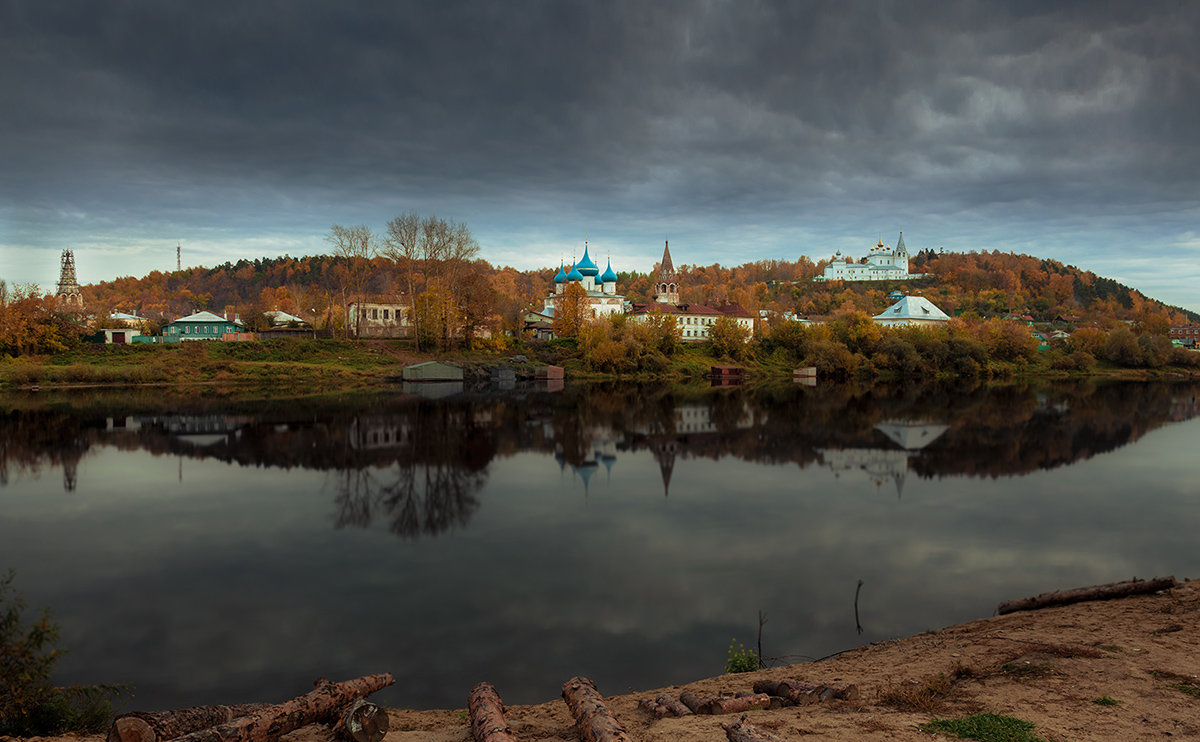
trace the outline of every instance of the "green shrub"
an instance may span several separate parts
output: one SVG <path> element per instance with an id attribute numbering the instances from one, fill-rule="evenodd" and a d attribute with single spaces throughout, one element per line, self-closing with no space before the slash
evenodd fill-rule
<path id="1" fill-rule="evenodd" d="M 754 671 L 760 668 L 759 656 L 753 651 L 745 649 L 743 645 L 735 639 L 731 642 L 728 652 L 728 657 L 725 669 L 729 673 L 741 673 Z"/>
<path id="2" fill-rule="evenodd" d="M 7 691 L 0 695 L 0 735 L 20 736 L 55 735 L 67 732 L 96 733 L 105 729 L 112 714 L 112 697 L 127 688 L 107 685 L 56 687 L 51 684 L 52 668 L 62 652 L 53 648 L 58 639 L 59 627 L 50 620 L 49 612 L 44 610 L 37 620 L 27 626 L 21 619 L 26 603 L 10 588 L 15 574 L 11 571 L 0 580 L 0 686 Z"/>

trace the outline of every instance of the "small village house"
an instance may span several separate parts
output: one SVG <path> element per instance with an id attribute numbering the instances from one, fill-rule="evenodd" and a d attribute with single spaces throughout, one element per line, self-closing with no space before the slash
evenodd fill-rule
<path id="1" fill-rule="evenodd" d="M 239 336 L 247 334 L 240 319 L 231 319 L 206 311 L 201 311 L 172 321 L 164 327 L 163 334 L 167 342 L 206 340 L 244 339 Z"/>
<path id="2" fill-rule="evenodd" d="M 347 329 L 353 336 L 367 338 L 407 338 L 412 336 L 411 305 L 381 300 L 370 300 L 361 302 L 351 302 L 347 307 Z"/>

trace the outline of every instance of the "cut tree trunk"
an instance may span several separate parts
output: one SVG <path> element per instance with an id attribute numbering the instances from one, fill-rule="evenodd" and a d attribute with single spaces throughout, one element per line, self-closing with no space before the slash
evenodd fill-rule
<path id="1" fill-rule="evenodd" d="M 1027 598 L 1003 602 L 998 605 L 997 612 L 1001 615 L 1022 610 L 1030 610 L 1087 601 L 1111 599 L 1154 592 L 1175 587 L 1176 582 L 1173 576 L 1144 580 L 1136 579 L 1089 587 L 1050 592 Z"/>
<path id="2" fill-rule="evenodd" d="M 656 719 L 660 719 L 671 714 L 670 710 L 666 707 L 658 703 L 652 699 L 640 699 L 638 703 L 639 707 L 651 714 Z"/>
<path id="3" fill-rule="evenodd" d="M 711 714 L 709 706 L 714 697 L 710 696 L 701 696 L 691 691 L 685 691 L 680 694 L 680 700 L 695 714 Z"/>
<path id="4" fill-rule="evenodd" d="M 129 712 L 115 718 L 108 731 L 107 742 L 166 742 L 189 733 L 227 722 L 265 708 L 267 704 L 258 703 L 235 705 L 215 705 L 157 712 Z"/>
<path id="5" fill-rule="evenodd" d="M 785 698 L 797 705 L 811 705 L 819 702 L 821 693 L 825 690 L 826 686 L 808 683 L 803 681 L 791 679 L 786 679 L 778 681 L 764 680 L 756 681 L 753 685 L 754 692 L 764 693 Z"/>
<path id="6" fill-rule="evenodd" d="M 631 742 L 628 734 L 605 704 L 602 697 L 592 682 L 586 678 L 576 677 L 565 682 L 562 687 L 562 695 L 575 720 L 577 732 L 583 742 Z"/>
<path id="7" fill-rule="evenodd" d="M 722 724 L 729 742 L 785 742 L 781 738 L 763 730 L 759 729 L 745 720 L 745 715 L 735 723 Z"/>
<path id="8" fill-rule="evenodd" d="M 387 712 L 377 705 L 362 698 L 357 698 L 338 714 L 332 730 L 334 738 L 346 742 L 380 742 L 388 731 L 389 719 Z"/>
<path id="9" fill-rule="evenodd" d="M 674 716 L 679 717 L 687 716 L 693 714 L 689 707 L 684 704 L 679 700 L 669 694 L 664 692 L 659 694 L 655 699 L 656 703 L 667 708 Z"/>
<path id="10" fill-rule="evenodd" d="M 390 673 L 366 676 L 340 683 L 321 680 L 312 692 L 277 705 L 272 705 L 222 724 L 193 732 L 177 738 L 181 742 L 268 742 L 306 725 L 331 719 L 338 711 L 345 708 L 356 699 L 364 697 L 395 682 Z"/>
<path id="11" fill-rule="evenodd" d="M 759 693 L 741 697 L 732 697 L 716 698 L 709 702 L 710 714 L 722 714 L 737 713 L 757 709 L 767 709 L 770 705 L 770 696 L 765 693 Z"/>
<path id="12" fill-rule="evenodd" d="M 504 716 L 504 708 L 500 697 L 492 684 L 488 682 L 481 682 L 474 687 L 468 697 L 468 705 L 474 742 L 515 742 L 515 738 Z"/>

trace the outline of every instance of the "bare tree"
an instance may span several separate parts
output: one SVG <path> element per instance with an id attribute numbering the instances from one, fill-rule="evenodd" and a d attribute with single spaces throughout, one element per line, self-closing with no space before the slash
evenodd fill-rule
<path id="1" fill-rule="evenodd" d="M 347 227 L 335 224 L 326 239 L 334 248 L 335 255 L 344 258 L 346 262 L 346 271 L 342 290 L 344 299 L 348 290 L 353 292 L 357 306 L 355 316 L 354 333 L 356 337 L 360 335 L 362 308 L 367 286 L 371 275 L 371 259 L 376 256 L 378 241 L 374 233 L 364 225 L 358 225 Z"/>
<path id="2" fill-rule="evenodd" d="M 421 258 L 423 250 L 421 244 L 423 235 L 422 218 L 415 213 L 411 212 L 394 218 L 388 222 L 386 234 L 381 252 L 383 256 L 391 260 L 406 277 L 407 291 L 407 301 L 409 305 L 409 320 L 413 325 L 413 335 L 417 350 L 420 350 L 419 333 L 416 332 L 414 312 L 415 308 L 414 300 L 416 295 L 414 284 L 414 279 L 418 262 Z"/>
<path id="3" fill-rule="evenodd" d="M 468 263 L 479 254 L 479 246 L 466 224 L 431 215 L 424 217 L 414 213 L 407 213 L 389 221 L 383 254 L 407 274 L 409 301 L 415 313 L 417 307 L 414 277 L 419 262 L 425 277 L 425 292 L 431 300 L 424 303 L 425 311 L 435 313 L 437 333 L 445 344 L 457 331 L 458 306 L 462 300 L 459 284 Z M 412 322 L 418 324 L 415 315 Z"/>

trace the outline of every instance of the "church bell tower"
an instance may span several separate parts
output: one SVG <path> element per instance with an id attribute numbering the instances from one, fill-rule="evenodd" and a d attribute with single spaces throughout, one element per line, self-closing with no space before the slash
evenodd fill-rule
<path id="1" fill-rule="evenodd" d="M 69 249 L 64 249 L 61 258 L 60 278 L 58 284 L 56 297 L 58 308 L 63 311 L 69 311 L 73 310 L 82 311 L 84 307 L 83 297 L 77 281 L 73 252 Z"/>
<path id="2" fill-rule="evenodd" d="M 663 303 L 674 304 L 679 304 L 679 292 L 678 277 L 675 271 L 669 250 L 669 241 L 665 241 L 664 252 L 656 280 L 654 292 L 654 301 Z"/>

